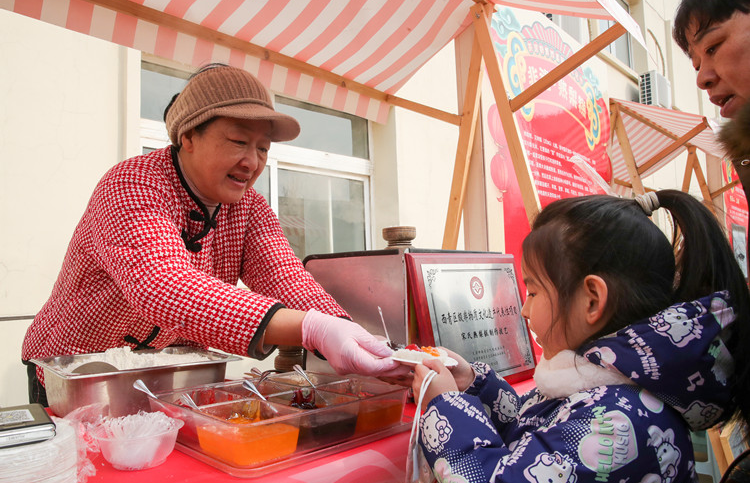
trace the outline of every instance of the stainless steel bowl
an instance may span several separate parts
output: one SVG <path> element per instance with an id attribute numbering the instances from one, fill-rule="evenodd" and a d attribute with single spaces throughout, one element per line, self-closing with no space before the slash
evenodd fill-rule
<path id="1" fill-rule="evenodd" d="M 208 359 L 203 361 L 145 368 L 129 369 L 97 374 L 71 374 L 64 369 L 83 359 L 89 358 L 94 354 L 64 355 L 30 361 L 43 368 L 49 406 L 56 415 L 61 417 L 80 407 L 92 405 L 100 405 L 102 415 L 121 416 L 136 413 L 140 410 L 150 411 L 150 405 L 145 394 L 133 388 L 133 382 L 139 378 L 153 391 L 164 391 L 224 381 L 227 362 L 241 359 L 236 356 L 188 347 L 169 347 L 165 349 L 137 351 L 141 353 L 186 354 L 198 354 Z"/>

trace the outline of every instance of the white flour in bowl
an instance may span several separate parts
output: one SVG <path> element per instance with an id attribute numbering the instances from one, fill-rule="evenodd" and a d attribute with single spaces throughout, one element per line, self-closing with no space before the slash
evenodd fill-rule
<path id="1" fill-rule="evenodd" d="M 102 353 L 94 354 L 80 359 L 62 368 L 66 372 L 71 373 L 79 366 L 85 363 L 96 361 L 106 362 L 121 370 L 153 367 L 207 361 L 211 360 L 202 354 L 194 353 L 177 354 L 171 353 L 140 353 L 134 352 L 128 347 L 110 348 Z"/>

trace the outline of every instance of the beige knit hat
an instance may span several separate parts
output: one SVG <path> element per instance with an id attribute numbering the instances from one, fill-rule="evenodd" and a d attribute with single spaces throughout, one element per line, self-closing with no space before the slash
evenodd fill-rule
<path id="1" fill-rule="evenodd" d="M 191 129 L 212 118 L 221 116 L 240 119 L 269 120 L 272 124 L 271 141 L 275 142 L 292 140 L 298 136 L 300 131 L 299 123 L 292 117 L 278 112 L 273 109 L 270 96 L 267 90 L 255 76 L 241 69 L 224 65 L 211 67 L 199 72 L 189 80 L 186 86 L 168 109 L 166 116 L 166 125 L 171 142 L 180 147 L 182 135 Z"/>

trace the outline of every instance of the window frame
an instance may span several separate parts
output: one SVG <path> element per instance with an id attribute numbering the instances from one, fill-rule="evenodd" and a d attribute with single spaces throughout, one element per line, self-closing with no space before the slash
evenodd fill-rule
<path id="1" fill-rule="evenodd" d="M 621 39 L 621 37 L 612 42 L 603 48 L 601 52 L 630 69 L 634 69 L 633 45 L 631 33 L 627 32 L 624 35 L 627 52 L 627 62 L 624 61 L 617 56 L 612 50 L 616 41 Z M 595 20 L 599 35 L 614 24 L 614 20 Z M 631 6 L 629 0 L 615 0 L 630 16 L 631 10 Z"/>
<path id="2" fill-rule="evenodd" d="M 372 178 L 374 171 L 372 162 L 366 159 L 319 151 L 282 144 L 273 144 L 269 152 L 268 160 L 266 165 L 269 170 L 271 207 L 275 214 L 279 214 L 278 177 L 279 168 L 297 172 L 314 174 L 343 179 L 359 181 L 363 183 L 365 242 L 364 250 L 370 250 L 372 246 Z"/>

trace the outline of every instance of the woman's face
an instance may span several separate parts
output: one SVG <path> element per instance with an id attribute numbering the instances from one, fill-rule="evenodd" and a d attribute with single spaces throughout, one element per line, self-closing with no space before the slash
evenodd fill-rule
<path id="1" fill-rule="evenodd" d="M 694 21 L 686 33 L 688 41 L 688 54 L 697 72 L 697 85 L 708 93 L 710 101 L 720 107 L 721 117 L 733 118 L 750 98 L 750 26 L 750 15 L 737 11 L 726 21 L 713 23 L 707 29 L 697 32 L 698 23 Z"/>
<path id="2" fill-rule="evenodd" d="M 180 157 L 187 175 L 201 194 L 205 197 L 217 203 L 227 204 L 239 201 L 247 190 L 252 186 L 265 167 L 271 142 L 269 134 L 272 127 L 270 121 L 258 120 L 246 120 L 223 117 L 219 117 L 209 123 L 205 129 L 199 132 L 194 129 L 183 135 Z"/>

